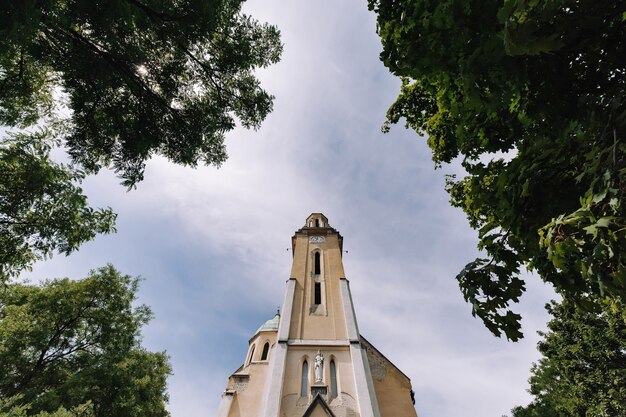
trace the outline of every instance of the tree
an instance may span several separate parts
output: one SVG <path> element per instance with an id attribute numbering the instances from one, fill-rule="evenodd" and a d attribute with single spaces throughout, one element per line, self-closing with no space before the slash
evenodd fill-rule
<path id="1" fill-rule="evenodd" d="M 133 306 L 139 279 L 122 275 L 110 265 L 90 273 L 87 278 L 77 281 L 66 279 L 48 280 L 39 285 L 9 284 L 0 290 L 0 398 L 12 399 L 0 405 L 11 410 L 25 410 L 28 414 L 55 413 L 63 408 L 93 412 L 94 417 L 141 416 L 167 416 L 166 378 L 171 372 L 166 353 L 147 352 L 140 344 L 140 329 L 152 316 L 147 306 Z M 0 415 L 8 410 L 0 408 Z"/>
<path id="2" fill-rule="evenodd" d="M 510 310 L 510 303 L 518 301 L 526 286 L 518 274 L 522 266 L 532 269 L 562 294 L 573 299 L 588 294 L 626 299 L 626 223 L 624 213 L 626 186 L 625 141 L 621 139 L 626 131 L 626 38 L 623 9 L 619 2 L 555 0 L 551 1 L 479 0 L 470 2 L 457 0 L 369 0 L 369 8 L 377 14 L 377 30 L 383 45 L 381 60 L 393 73 L 403 78 L 400 95 L 388 111 L 385 129 L 405 118 L 407 127 L 426 133 L 436 166 L 459 159 L 467 174 L 463 179 L 449 178 L 447 188 L 453 205 L 464 210 L 471 226 L 479 232 L 479 247 L 485 255 L 469 263 L 457 277 L 464 298 L 473 305 L 473 311 L 493 333 L 514 340 L 520 339 L 520 316 Z"/>
<path id="3" fill-rule="evenodd" d="M 79 185 L 85 175 L 82 171 L 71 165 L 57 163 L 53 161 L 50 154 L 52 149 L 58 142 L 56 130 L 51 126 L 36 132 L 8 135 L 0 145 L 0 283 L 8 281 L 10 277 L 31 266 L 33 262 L 49 256 L 56 250 L 67 255 L 78 248 L 80 244 L 91 239 L 98 233 L 108 233 L 114 231 L 115 215 L 110 208 L 95 210 L 88 206 L 87 199 Z"/>
<path id="4" fill-rule="evenodd" d="M 532 367 L 532 375 L 530 379 L 530 392 L 534 397 L 533 401 L 525 407 L 517 407 L 512 410 L 513 417 L 560 417 L 583 416 L 594 417 L 626 415 L 626 310 L 623 303 L 603 301 L 597 304 L 586 298 L 590 305 L 587 309 L 582 309 L 568 299 L 559 304 L 554 302 L 546 307 L 554 318 L 548 323 L 548 333 L 540 333 L 544 338 L 537 346 L 544 357 Z"/>
<path id="5" fill-rule="evenodd" d="M 194 166 L 200 161 L 218 166 L 225 160 L 224 133 L 234 128 L 236 118 L 245 127 L 257 128 L 272 108 L 272 96 L 262 90 L 253 70 L 278 62 L 282 48 L 279 32 L 275 27 L 260 23 L 239 11 L 243 0 L 192 0 L 172 1 L 150 0 L 48 0 L 39 2 L 9 2 L 4 4 L 0 24 L 0 123 L 10 126 L 31 125 L 58 108 L 66 98 L 71 123 L 65 140 L 71 156 L 91 172 L 111 164 L 129 187 L 142 179 L 145 161 L 157 153 L 175 162 Z"/>
<path id="6" fill-rule="evenodd" d="M 201 162 L 218 166 L 225 160 L 224 134 L 234 128 L 237 121 L 246 128 L 257 128 L 272 108 L 273 97 L 262 89 L 253 71 L 278 61 L 282 50 L 279 31 L 273 26 L 262 24 L 240 12 L 242 0 L 192 0 L 172 1 L 150 0 L 46 0 L 5 2 L 0 17 L 0 123 L 12 131 L 1 130 L 0 153 L 0 282 L 28 267 L 34 262 L 57 251 L 68 254 L 96 235 L 113 231 L 115 215 L 110 209 L 91 209 L 79 186 L 84 176 L 110 166 L 121 176 L 125 185 L 133 188 L 143 177 L 145 163 L 152 155 L 161 155 L 177 163 L 194 166 Z M 72 160 L 71 164 L 55 164 L 50 153 L 52 146 L 64 146 Z"/>
<path id="7" fill-rule="evenodd" d="M 0 398 L 0 417 L 93 417 L 93 409 L 89 403 L 78 406 L 68 410 L 63 407 L 61 407 L 57 410 L 51 413 L 45 412 L 41 412 L 34 415 L 32 414 L 29 416 L 28 412 L 30 408 L 28 405 L 14 405 L 21 397 L 19 396 L 15 396 L 7 399 Z"/>

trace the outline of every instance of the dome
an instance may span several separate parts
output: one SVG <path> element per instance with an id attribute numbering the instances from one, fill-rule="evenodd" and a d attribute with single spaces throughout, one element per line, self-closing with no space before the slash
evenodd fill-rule
<path id="1" fill-rule="evenodd" d="M 277 331 L 279 326 L 280 318 L 280 317 L 279 313 L 276 313 L 276 314 L 272 319 L 268 320 L 258 329 L 256 333 L 258 333 L 262 331 Z"/>

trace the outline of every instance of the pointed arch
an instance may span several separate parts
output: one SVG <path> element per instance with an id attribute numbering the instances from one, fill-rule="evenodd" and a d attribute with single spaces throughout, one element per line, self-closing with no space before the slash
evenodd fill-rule
<path id="1" fill-rule="evenodd" d="M 316 275 L 320 275 L 321 273 L 321 255 L 320 251 L 315 251 L 314 254 L 314 274 Z"/>
<path id="2" fill-rule="evenodd" d="M 312 416 L 319 409 L 328 417 L 335 417 L 335 415 L 321 395 L 316 395 L 315 397 L 303 415 L 303 417 L 308 417 Z M 320 415 L 317 412 L 315 415 Z"/>
<path id="3" fill-rule="evenodd" d="M 264 345 L 261 358 L 261 361 L 266 361 L 268 358 L 269 350 L 270 346 L 269 342 L 266 342 Z"/>
<path id="4" fill-rule="evenodd" d="M 302 363 L 301 382 L 300 393 L 300 397 L 307 397 L 308 395 L 308 375 L 309 371 L 308 362 L 306 358 Z"/>
<path id="5" fill-rule="evenodd" d="M 331 358 L 329 367 L 330 375 L 330 397 L 335 399 L 338 395 L 337 372 L 335 359 Z"/>
<path id="6" fill-rule="evenodd" d="M 311 278 L 309 286 L 308 294 L 310 306 L 310 314 L 321 315 L 326 315 L 326 292 L 324 266 L 324 259 L 325 255 L 324 251 L 319 248 L 314 248 L 310 253 L 310 268 Z"/>

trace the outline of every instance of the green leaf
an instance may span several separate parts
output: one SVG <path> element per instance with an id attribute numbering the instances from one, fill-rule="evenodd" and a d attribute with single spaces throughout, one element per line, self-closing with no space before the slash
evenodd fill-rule
<path id="1" fill-rule="evenodd" d="M 607 192 L 605 189 L 604 191 L 598 194 L 593 195 L 592 202 L 593 203 L 598 203 L 605 199 L 607 194 Z"/>
<path id="2" fill-rule="evenodd" d="M 597 227 L 601 227 L 604 228 L 609 227 L 615 218 L 614 216 L 606 216 L 608 217 L 603 217 L 597 220 L 596 225 Z"/>

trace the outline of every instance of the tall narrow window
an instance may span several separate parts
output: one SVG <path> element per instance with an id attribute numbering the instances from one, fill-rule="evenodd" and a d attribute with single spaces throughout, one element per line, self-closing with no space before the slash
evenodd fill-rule
<path id="1" fill-rule="evenodd" d="M 336 368 L 335 361 L 331 359 L 330 366 L 330 377 L 331 393 L 331 397 L 335 399 L 338 395 L 337 382 Z"/>
<path id="2" fill-rule="evenodd" d="M 314 257 L 314 274 L 318 275 L 321 274 L 321 257 L 320 252 L 315 252 Z"/>
<path id="3" fill-rule="evenodd" d="M 268 355 L 270 346 L 268 342 L 266 342 L 263 348 L 261 359 L 263 361 L 267 360 Z"/>
<path id="4" fill-rule="evenodd" d="M 251 349 L 250 355 L 249 357 L 248 364 L 250 364 L 252 362 L 254 353 L 255 345 L 253 345 Z"/>
<path id="5" fill-rule="evenodd" d="M 319 219 L 315 219 L 315 227 L 320 227 L 320 224 Z"/>
<path id="6" fill-rule="evenodd" d="M 308 362 L 305 360 L 302 365 L 301 389 L 300 396 L 303 397 L 307 397 L 308 395 Z"/>
<path id="7" fill-rule="evenodd" d="M 314 304 L 317 305 L 321 304 L 321 283 L 317 282 L 314 285 Z"/>

